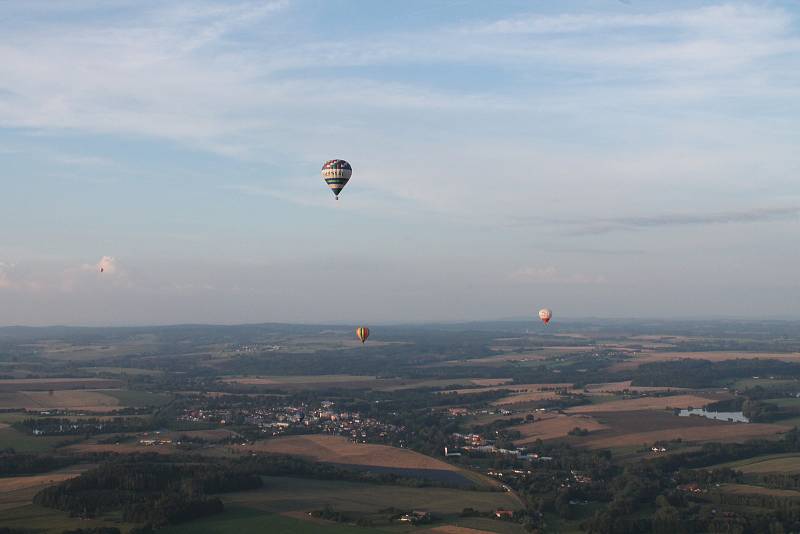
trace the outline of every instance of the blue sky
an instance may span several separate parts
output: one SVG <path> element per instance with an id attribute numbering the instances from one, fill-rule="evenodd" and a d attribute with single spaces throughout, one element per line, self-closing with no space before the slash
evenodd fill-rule
<path id="1" fill-rule="evenodd" d="M 199 322 L 319 321 L 374 322 L 475 319 L 532 316 L 540 306 L 553 307 L 557 317 L 715 316 L 800 317 L 800 149 L 800 7 L 794 2 L 447 1 L 295 0 L 248 2 L 149 2 L 126 0 L 0 1 L 0 324 L 125 324 Z M 346 158 L 355 168 L 352 180 L 336 203 L 318 175 L 322 162 L 332 158 Z M 99 277 L 95 267 L 102 259 L 109 268 Z"/>

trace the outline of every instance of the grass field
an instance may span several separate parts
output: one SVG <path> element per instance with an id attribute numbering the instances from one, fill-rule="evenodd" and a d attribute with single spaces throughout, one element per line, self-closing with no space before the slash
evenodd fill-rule
<path id="1" fill-rule="evenodd" d="M 18 452 L 46 452 L 52 449 L 56 445 L 68 438 L 64 436 L 34 436 L 21 433 L 12 428 L 7 427 L 5 428 L 0 428 L 0 449 L 12 448 Z"/>
<path id="2" fill-rule="evenodd" d="M 0 512 L 0 526 L 19 529 L 28 532 L 59 534 L 66 530 L 75 529 L 84 529 L 102 527 L 118 527 L 124 534 L 135 525 L 122 523 L 116 518 L 106 518 L 90 519 L 71 518 L 65 513 L 57 510 L 31 505 L 6 510 Z"/>
<path id="3" fill-rule="evenodd" d="M 73 466 L 43 474 L 35 475 L 11 477 L 0 477 L 0 525 L 2 525 L 2 511 L 29 505 L 37 492 L 47 486 L 73 478 L 92 466 L 87 464 Z"/>
<path id="4" fill-rule="evenodd" d="M 800 388 L 800 380 L 784 379 L 754 378 L 739 379 L 731 385 L 735 388 L 741 390 L 752 388 L 757 386 L 768 387 L 795 387 Z"/>
<path id="5" fill-rule="evenodd" d="M 765 495 L 769 495 L 781 497 L 791 497 L 800 500 L 800 491 L 767 488 L 753 485 L 727 483 L 729 484 L 722 484 L 719 488 L 721 492 L 736 494 Z"/>
<path id="6" fill-rule="evenodd" d="M 92 389 L 115 388 L 121 386 L 121 381 L 114 379 L 84 378 L 35 378 L 27 379 L 0 379 L 0 392 L 31 391 L 63 390 L 78 389 Z"/>
<path id="7" fill-rule="evenodd" d="M 644 352 L 634 358 L 617 364 L 611 367 L 611 370 L 616 371 L 635 368 L 645 363 L 669 361 L 685 359 L 700 360 L 705 360 L 716 362 L 738 359 L 766 359 L 793 362 L 800 362 L 800 353 L 773 353 L 751 352 L 740 352 L 721 351 L 717 352 Z"/>
<path id="8" fill-rule="evenodd" d="M 331 523 L 312 522 L 244 507 L 231 507 L 222 514 L 199 520 L 194 521 L 158 530 L 164 534 L 239 534 L 261 532 L 273 534 L 312 534 L 319 532 L 330 534 L 348 534 L 363 533 L 367 534 L 381 532 L 374 529 Z"/>
<path id="9" fill-rule="evenodd" d="M 615 382 L 592 384 L 588 384 L 585 389 L 589 391 L 590 394 L 605 393 L 620 393 L 626 390 L 638 392 L 661 392 L 680 391 L 685 388 L 661 387 L 652 387 L 634 386 L 630 383 L 633 382 L 629 380 L 627 381 Z"/>
<path id="10" fill-rule="evenodd" d="M 418 488 L 339 481 L 305 479 L 286 477 L 264 477 L 265 484 L 262 490 L 223 495 L 224 502 L 273 512 L 310 511 L 329 505 L 339 511 L 366 512 L 375 512 L 389 507 L 426 510 L 443 515 L 457 515 L 466 507 L 482 510 L 492 510 L 498 508 L 520 508 L 518 501 L 510 493 L 465 490 L 445 488 Z"/>
<path id="11" fill-rule="evenodd" d="M 772 403 L 780 407 L 785 408 L 800 408 L 800 398 L 777 398 L 773 399 L 766 399 L 766 402 Z"/>
<path id="12" fill-rule="evenodd" d="M 643 397 L 631 399 L 607 402 L 599 404 L 586 405 L 569 408 L 565 411 L 569 413 L 580 413 L 626 411 L 653 410 L 663 410 L 667 408 L 686 408 L 690 406 L 697 408 L 704 406 L 709 403 L 720 399 L 711 394 L 707 397 L 703 396 L 685 394 L 662 397 Z"/>
<path id="13" fill-rule="evenodd" d="M 579 415 L 573 416 L 552 414 L 548 414 L 532 423 L 528 423 L 512 427 L 512 430 L 517 430 L 521 432 L 522 438 L 514 442 L 518 445 L 523 445 L 528 443 L 532 443 L 538 439 L 544 440 L 558 438 L 567 436 L 570 431 L 577 427 L 587 430 L 591 432 L 609 428 L 608 426 L 599 422 L 592 417 Z"/>
<path id="14" fill-rule="evenodd" d="M 782 426 L 767 424 L 722 423 L 721 425 L 713 425 L 677 428 L 644 432 L 634 432 L 606 437 L 599 436 L 593 439 L 589 437 L 584 444 L 590 448 L 612 448 L 653 443 L 657 441 L 667 441 L 679 438 L 685 442 L 717 441 L 724 442 L 738 442 L 758 437 L 777 437 L 778 433 L 788 430 Z"/>
<path id="15" fill-rule="evenodd" d="M 80 369 L 82 371 L 98 374 L 106 374 L 123 376 L 159 376 L 164 374 L 162 370 L 122 367 L 85 367 Z"/>
<path id="16" fill-rule="evenodd" d="M 224 382 L 245 384 L 252 385 L 273 385 L 296 384 L 327 384 L 341 382 L 367 382 L 376 380 L 376 376 L 354 375 L 291 375 L 289 376 L 247 377 L 232 377 L 223 379 Z"/>
<path id="17" fill-rule="evenodd" d="M 454 471 L 460 471 L 460 469 L 450 464 L 410 450 L 381 445 L 354 443 L 341 436 L 321 435 L 302 435 L 281 437 L 257 442 L 251 445 L 237 446 L 238 450 L 290 454 L 307 457 L 318 461 L 343 464 L 410 469 L 424 469 Z"/>
<path id="18" fill-rule="evenodd" d="M 741 471 L 746 474 L 760 474 L 771 473 L 794 474 L 800 474 L 800 454 L 790 453 L 788 454 L 764 455 L 728 463 L 720 464 L 714 467 L 727 467 Z"/>
<path id="19" fill-rule="evenodd" d="M 133 407 L 160 406 L 168 403 L 171 399 L 170 395 L 162 393 L 154 393 L 146 391 L 128 390 L 119 389 L 117 390 L 110 390 L 101 392 L 116 399 L 121 405 Z"/>

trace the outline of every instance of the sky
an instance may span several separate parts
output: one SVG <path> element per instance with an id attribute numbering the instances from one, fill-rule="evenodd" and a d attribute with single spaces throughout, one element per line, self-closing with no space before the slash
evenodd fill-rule
<path id="1" fill-rule="evenodd" d="M 800 4 L 793 2 L 462 0 L 379 2 L 369 0 L 156 1 L 138 0 L 0 1 L 0 325 L 94 325 L 287 322 L 391 323 L 532 317 L 545 305 L 558 317 L 675 317 L 800 318 Z M 355 171 L 337 203 L 319 175 L 323 161 L 346 158 Z"/>

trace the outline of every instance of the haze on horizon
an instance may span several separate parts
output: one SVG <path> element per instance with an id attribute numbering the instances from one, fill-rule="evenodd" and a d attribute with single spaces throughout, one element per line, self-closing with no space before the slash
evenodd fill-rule
<path id="1" fill-rule="evenodd" d="M 186 1 L 81 0 L 68 2 L 0 2 L 0 325 L 98 325 L 196 323 L 449 321 L 531 316 L 542 306 L 552 307 L 557 317 L 701 317 L 800 318 L 800 150 L 800 5 L 790 1 L 710 2 L 556 2 L 407 1 L 397 5 L 366 0 Z M 337 203 L 318 174 L 323 161 L 340 157 L 353 164 L 354 176 Z"/>

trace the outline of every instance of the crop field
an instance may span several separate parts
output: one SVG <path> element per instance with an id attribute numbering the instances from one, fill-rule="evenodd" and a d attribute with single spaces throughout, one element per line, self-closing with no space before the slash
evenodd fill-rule
<path id="1" fill-rule="evenodd" d="M 354 443 L 341 436 L 321 435 L 303 435 L 301 436 L 290 436 L 261 441 L 245 446 L 236 446 L 237 450 L 289 454 L 307 457 L 317 461 L 353 465 L 408 469 L 423 469 L 453 471 L 460 471 L 460 469 L 448 463 L 405 449 L 382 445 Z"/>
<path id="2" fill-rule="evenodd" d="M 46 452 L 50 450 L 58 444 L 64 441 L 65 436 L 33 436 L 22 433 L 10 427 L 0 428 L 0 449 L 12 448 L 19 452 Z"/>
<path id="3" fill-rule="evenodd" d="M 599 404 L 576 406 L 566 409 L 566 413 L 581 413 L 627 411 L 654 410 L 664 410 L 668 408 L 685 408 L 690 407 L 699 408 L 720 399 L 720 395 L 710 394 L 706 397 L 692 394 L 683 394 L 679 395 L 660 397 L 644 397 L 607 402 Z"/>
<path id="4" fill-rule="evenodd" d="M 515 444 L 522 445 L 535 442 L 538 439 L 545 440 L 558 438 L 567 436 L 570 431 L 577 427 L 593 432 L 610 428 L 592 417 L 579 415 L 572 416 L 557 414 L 542 417 L 534 422 L 512 427 L 513 430 L 518 430 L 522 434 L 522 438 L 515 441 Z"/>
<path id="5" fill-rule="evenodd" d="M 122 383 L 118 380 L 114 379 L 86 378 L 45 378 L 23 379 L 0 379 L 0 393 L 8 392 L 27 391 L 71 390 L 74 389 L 108 389 L 120 387 Z"/>
<path id="6" fill-rule="evenodd" d="M 378 378 L 374 376 L 350 375 L 299 375 L 295 376 L 239 377 L 224 377 L 223 382 L 248 386 L 262 386 L 277 387 L 287 389 L 311 388 L 315 387 L 328 388 L 332 387 L 349 388 L 362 388 L 377 385 Z"/>
<path id="7" fill-rule="evenodd" d="M 318 532 L 325 534 L 356 534 L 360 533 L 369 534 L 379 532 L 378 530 L 328 522 L 314 522 L 300 519 L 281 514 L 266 512 L 244 507 L 232 507 L 221 514 L 197 520 L 182 524 L 159 529 L 160 534 L 219 534 L 259 532 L 268 532 L 272 534 L 314 534 Z"/>
<path id="8" fill-rule="evenodd" d="M 665 387 L 633 386 L 631 383 L 633 381 L 629 380 L 627 381 L 593 384 L 588 384 L 585 389 L 591 394 L 604 393 L 620 393 L 624 391 L 637 392 L 660 392 L 683 391 L 685 388 Z"/>
<path id="9" fill-rule="evenodd" d="M 738 470 L 746 474 L 762 474 L 771 473 L 794 474 L 800 474 L 800 454 L 792 453 L 788 454 L 765 455 L 723 464 L 715 467 L 727 467 Z"/>
<path id="10" fill-rule="evenodd" d="M 41 410 L 65 408 L 89 411 L 107 411 L 121 406 L 118 399 L 104 391 L 76 390 L 33 391 L 21 391 L 9 393 L 0 393 L 0 408 L 11 409 Z"/>
<path id="11" fill-rule="evenodd" d="M 137 376 L 159 376 L 165 373 L 163 371 L 155 369 L 146 369 L 130 367 L 106 367 L 86 367 L 79 369 L 82 371 L 103 375 Z"/>
<path id="12" fill-rule="evenodd" d="M 84 519 L 76 517 L 70 518 L 67 513 L 57 510 L 29 504 L 0 512 L 0 526 L 18 530 L 22 532 L 35 532 L 39 534 L 60 534 L 67 530 L 72 530 L 105 527 L 118 527 L 124 534 L 135 525 L 122 523 L 115 519 L 110 518 Z"/>
<path id="13" fill-rule="evenodd" d="M 592 418 L 607 428 L 592 431 L 588 436 L 567 436 L 563 439 L 576 445 L 592 448 L 610 448 L 618 451 L 623 448 L 637 447 L 659 441 L 669 441 L 679 438 L 685 442 L 720 441 L 724 442 L 739 441 L 759 437 L 765 438 L 778 437 L 779 433 L 787 431 L 788 427 L 776 424 L 734 423 L 713 420 L 701 417 L 679 417 L 668 411 L 650 410 L 638 411 L 613 411 L 607 412 L 599 411 L 591 413 Z"/>
<path id="14" fill-rule="evenodd" d="M 726 493 L 735 494 L 760 495 L 767 495 L 781 497 L 791 497 L 800 500 L 800 491 L 777 489 L 768 488 L 760 486 L 741 484 L 728 483 L 726 484 L 721 484 L 719 490 Z"/>
<path id="15" fill-rule="evenodd" d="M 38 356 L 48 359 L 63 361 L 89 361 L 104 358 L 111 358 L 133 353 L 141 353 L 146 347 L 153 347 L 156 340 L 155 336 L 145 334 L 129 340 L 112 344 L 95 344 L 87 345 L 75 344 L 58 341 L 41 341 L 28 346 L 35 350 Z"/>
<path id="16" fill-rule="evenodd" d="M 588 438 L 583 444 L 591 449 L 614 448 L 653 443 L 657 441 L 667 441 L 679 438 L 685 442 L 700 442 L 705 441 L 728 442 L 741 442 L 752 438 L 777 437 L 781 433 L 787 431 L 786 427 L 769 424 L 721 423 L 728 426 L 712 425 L 690 427 L 674 428 L 641 432 L 634 432 L 607 437 Z"/>
<path id="17" fill-rule="evenodd" d="M 89 465 L 80 465 L 69 467 L 44 474 L 12 477 L 0 477 L 0 511 L 29 505 L 34 495 L 43 488 L 68 479 L 74 478 L 92 466 Z M 0 515 L 0 524 L 2 524 L 2 515 Z"/>
<path id="18" fill-rule="evenodd" d="M 264 477 L 265 485 L 261 490 L 222 495 L 223 500 L 227 503 L 255 508 L 273 512 L 310 511 L 329 505 L 339 511 L 372 512 L 391 507 L 403 509 L 423 509 L 444 515 L 460 513 L 466 506 L 485 511 L 497 508 L 517 509 L 520 505 L 513 496 L 504 492 L 475 491 L 446 488 L 419 488 L 340 481 L 305 479 L 286 477 Z"/>
<path id="19" fill-rule="evenodd" d="M 555 393 L 555 389 L 560 389 L 573 390 L 573 383 L 554 383 L 532 384 L 520 384 L 506 383 L 484 387 L 467 388 L 452 390 L 452 392 L 459 394 L 466 394 L 479 393 L 489 391 L 508 390 L 517 394 L 536 393 L 540 392 Z"/>
<path id="20" fill-rule="evenodd" d="M 513 362 L 541 361 L 549 357 L 541 352 L 521 353 L 511 352 L 513 353 L 505 353 L 481 358 L 477 358 L 466 360 L 453 360 L 446 362 L 450 364 L 456 363 L 465 364 L 482 364 L 486 365 L 499 364 L 503 364 Z"/>
<path id="21" fill-rule="evenodd" d="M 132 407 L 161 406 L 168 403 L 171 399 L 171 395 L 164 393 L 154 393 L 146 391 L 117 389 L 115 390 L 103 390 L 102 393 L 116 399 L 120 405 Z"/>
<path id="22" fill-rule="evenodd" d="M 632 359 L 612 366 L 611 370 L 623 370 L 635 368 L 646 363 L 680 360 L 684 359 L 701 360 L 705 360 L 716 362 L 739 359 L 756 359 L 775 360 L 791 362 L 800 362 L 800 353 L 775 353 L 753 352 L 739 352 L 719 351 L 717 352 L 659 352 L 643 353 Z"/>

